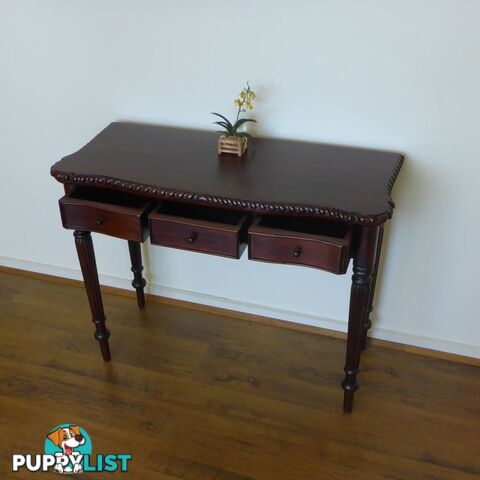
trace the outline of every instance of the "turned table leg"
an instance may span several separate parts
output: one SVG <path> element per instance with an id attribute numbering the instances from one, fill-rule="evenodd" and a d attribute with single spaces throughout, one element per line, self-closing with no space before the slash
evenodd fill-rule
<path id="1" fill-rule="evenodd" d="M 383 238 L 384 232 L 384 227 L 382 224 L 379 228 L 379 231 L 377 245 L 375 255 L 374 267 L 371 286 L 368 306 L 365 323 L 365 326 L 362 339 L 362 350 L 364 350 L 366 346 L 366 342 L 368 331 L 372 325 L 371 314 L 373 310 L 373 303 L 375 291 L 378 270 L 381 252 Z"/>
<path id="2" fill-rule="evenodd" d="M 132 267 L 131 269 L 134 275 L 134 278 L 132 282 L 132 286 L 136 289 L 137 301 L 139 308 L 144 308 L 145 305 L 144 288 L 146 285 L 146 280 L 142 276 L 142 272 L 144 268 L 142 264 L 141 249 L 140 243 L 135 241 L 128 241 L 129 250 L 131 261 Z"/>
<path id="3" fill-rule="evenodd" d="M 359 370 L 362 340 L 365 327 L 365 322 L 370 294 L 375 258 L 379 227 L 360 227 L 357 232 L 358 236 L 353 257 L 353 270 L 348 327 L 347 346 L 345 370 L 345 377 L 342 383 L 344 391 L 344 403 L 343 408 L 345 412 L 351 412 L 353 407 L 354 394 L 358 387 L 357 377 Z"/>
<path id="4" fill-rule="evenodd" d="M 109 361 L 111 357 L 108 340 L 110 333 L 105 324 L 105 317 L 96 264 L 92 239 L 90 231 L 76 230 L 74 232 L 75 243 L 82 272 L 86 291 L 92 315 L 92 320 L 95 325 L 95 337 L 99 342 L 102 355 L 105 361 Z"/>

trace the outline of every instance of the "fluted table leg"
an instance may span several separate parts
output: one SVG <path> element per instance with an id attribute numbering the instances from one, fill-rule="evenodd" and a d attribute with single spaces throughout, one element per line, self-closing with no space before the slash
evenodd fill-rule
<path id="1" fill-rule="evenodd" d="M 109 340 L 110 332 L 106 327 L 105 322 L 106 318 L 104 313 L 103 304 L 99 283 L 98 275 L 92 239 L 90 231 L 76 230 L 74 232 L 75 243 L 82 272 L 86 291 L 92 315 L 92 320 L 95 325 L 95 331 L 94 335 L 100 345 L 102 356 L 105 361 L 109 361 L 111 357 L 110 355 Z"/>
<path id="2" fill-rule="evenodd" d="M 343 408 L 345 412 L 352 412 L 354 395 L 358 387 L 357 377 L 359 369 L 362 342 L 365 326 L 365 320 L 369 302 L 379 228 L 375 227 L 360 227 L 357 231 L 358 236 L 353 260 L 353 270 L 348 327 L 347 346 L 345 370 L 345 377 L 342 383 L 344 391 L 344 404 Z"/>
<path id="3" fill-rule="evenodd" d="M 144 288 L 146 285 L 146 280 L 142 277 L 142 272 L 144 268 L 142 264 L 141 247 L 139 242 L 132 241 L 128 241 L 130 257 L 131 261 L 132 267 L 131 269 L 134 275 L 134 278 L 132 282 L 132 286 L 136 289 L 137 301 L 139 308 L 144 308 L 145 306 Z"/>

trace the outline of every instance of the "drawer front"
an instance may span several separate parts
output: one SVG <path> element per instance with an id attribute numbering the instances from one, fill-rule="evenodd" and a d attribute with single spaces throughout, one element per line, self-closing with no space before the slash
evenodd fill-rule
<path id="1" fill-rule="evenodd" d="M 255 260 L 314 267 L 338 274 L 346 273 L 350 257 L 350 248 L 351 230 L 347 232 L 344 238 L 330 238 L 319 235 L 312 235 L 260 227 L 253 225 L 249 231 L 249 258 Z"/>
<path id="2" fill-rule="evenodd" d="M 128 240 L 143 242 L 148 235 L 147 220 L 144 210 L 125 207 L 101 205 L 94 202 L 84 202 L 80 200 L 65 197 L 60 200 L 60 207 L 63 226 L 68 229 L 85 230 L 104 234 Z"/>
<path id="3" fill-rule="evenodd" d="M 150 228 L 150 237 L 153 244 L 182 249 L 235 258 L 239 258 L 240 254 L 239 228 L 235 227 L 228 227 L 212 223 L 208 225 L 204 222 L 197 222 L 187 219 L 172 219 L 165 215 L 157 214 L 153 214 L 149 216 Z"/>

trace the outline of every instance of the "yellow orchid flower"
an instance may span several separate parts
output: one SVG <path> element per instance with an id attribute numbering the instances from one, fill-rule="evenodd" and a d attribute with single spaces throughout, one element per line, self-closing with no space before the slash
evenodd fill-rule
<path id="1" fill-rule="evenodd" d="M 238 97 L 233 101 L 237 109 L 237 113 L 235 122 L 231 122 L 224 116 L 218 113 L 213 112 L 213 115 L 221 118 L 213 123 L 223 128 L 222 133 L 227 136 L 240 138 L 244 139 L 249 137 L 249 133 L 244 130 L 247 122 L 256 122 L 256 119 L 246 118 L 240 119 L 241 114 L 253 109 L 254 107 L 253 103 L 257 95 L 251 90 L 249 82 L 248 81 L 246 87 L 242 89 Z"/>

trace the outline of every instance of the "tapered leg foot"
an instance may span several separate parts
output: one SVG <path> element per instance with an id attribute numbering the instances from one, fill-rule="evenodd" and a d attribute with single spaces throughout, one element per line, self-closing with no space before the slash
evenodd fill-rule
<path id="1" fill-rule="evenodd" d="M 357 388 L 352 388 L 347 384 L 342 383 L 342 385 L 344 389 L 344 396 L 343 411 L 346 413 L 351 413 L 353 409 L 353 405 L 354 395 L 355 392 L 358 388 L 358 383 L 356 387 Z"/>
<path id="2" fill-rule="evenodd" d="M 363 352 L 366 348 L 368 333 L 372 326 L 372 321 L 370 317 L 371 313 L 373 309 L 368 311 L 367 312 L 364 330 L 362 336 L 362 343 L 361 348 Z"/>
<path id="3" fill-rule="evenodd" d="M 344 401 L 343 408 L 345 413 L 350 413 L 353 408 L 354 395 L 359 387 L 357 380 L 359 369 L 362 343 L 365 327 L 365 320 L 367 312 L 371 286 L 374 261 L 378 235 L 378 227 L 362 227 L 358 229 L 358 236 L 356 248 L 354 255 L 352 283 L 351 289 L 348 328 L 345 370 L 345 377 L 342 383 L 342 387 L 344 391 Z"/>
<path id="4" fill-rule="evenodd" d="M 145 308 L 145 303 L 144 288 L 146 285 L 146 280 L 142 277 L 142 272 L 144 268 L 142 264 L 141 247 L 139 242 L 132 241 L 128 241 L 130 257 L 131 261 L 132 267 L 131 269 L 134 275 L 134 278 L 131 285 L 135 288 L 137 297 L 137 303 L 140 308 Z"/>
<path id="5" fill-rule="evenodd" d="M 365 322 L 365 326 L 362 338 L 362 352 L 366 347 L 366 343 L 368 331 L 372 326 L 371 313 L 372 315 L 376 283 L 378 271 L 382 245 L 384 232 L 384 227 L 382 224 L 379 228 L 377 245 L 375 255 L 373 274 L 372 279 L 370 291 L 369 302 Z"/>
<path id="6" fill-rule="evenodd" d="M 76 230 L 74 233 L 75 243 L 83 277 L 86 291 L 92 315 L 92 320 L 95 326 L 95 331 L 94 335 L 99 343 L 102 355 L 105 361 L 109 361 L 111 357 L 109 345 L 109 340 L 110 333 L 105 324 L 105 317 L 96 264 L 93 244 L 90 231 Z"/>
<path id="7" fill-rule="evenodd" d="M 109 344 L 108 340 L 110 336 L 110 332 L 106 327 L 103 332 L 100 332 L 100 334 L 97 330 L 94 335 L 97 340 L 99 343 L 102 355 L 104 361 L 109 361 L 111 360 L 111 356 Z M 103 325 L 105 320 L 104 318 Z"/>

